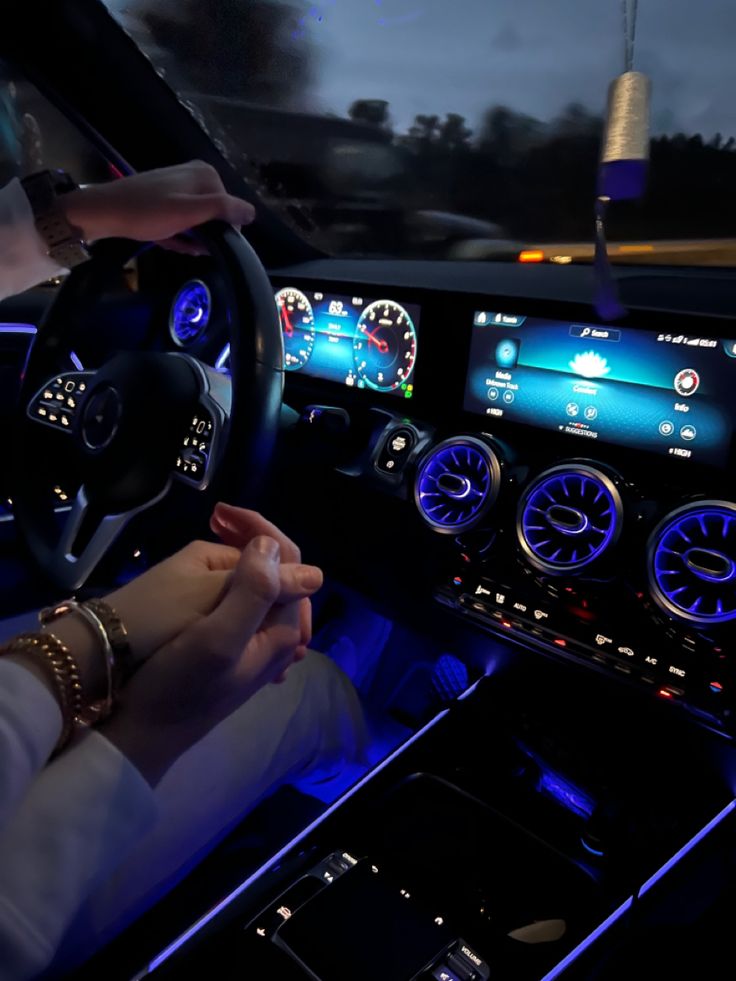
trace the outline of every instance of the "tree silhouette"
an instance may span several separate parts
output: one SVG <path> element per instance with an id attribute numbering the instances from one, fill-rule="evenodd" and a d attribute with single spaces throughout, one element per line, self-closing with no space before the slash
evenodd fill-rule
<path id="1" fill-rule="evenodd" d="M 388 102 L 384 100 L 370 99 L 361 99 L 353 102 L 349 108 L 348 115 L 353 121 L 366 123 L 375 127 L 387 130 L 391 129 L 391 121 Z"/>
<path id="2" fill-rule="evenodd" d="M 496 106 L 491 108 L 484 114 L 478 136 L 478 143 L 481 153 L 492 156 L 498 165 L 509 165 L 530 151 L 540 140 L 544 131 L 543 125 L 533 117 L 515 111 L 503 106 Z"/>
<path id="3" fill-rule="evenodd" d="M 413 125 L 409 128 L 408 135 L 411 140 L 418 144 L 429 144 L 435 141 L 439 132 L 440 122 L 440 117 L 437 115 L 424 115 L 420 114 L 415 117 Z"/>
<path id="4" fill-rule="evenodd" d="M 438 142 L 450 151 L 467 150 L 469 147 L 469 142 L 473 132 L 466 125 L 465 118 L 461 115 L 454 113 L 448 113 L 439 127 Z"/>

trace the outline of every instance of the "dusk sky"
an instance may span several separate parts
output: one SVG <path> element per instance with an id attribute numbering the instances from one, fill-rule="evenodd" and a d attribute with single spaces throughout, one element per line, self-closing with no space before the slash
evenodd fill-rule
<path id="1" fill-rule="evenodd" d="M 320 50 L 317 96 L 323 107 L 342 111 L 354 97 L 386 98 L 401 129 L 418 113 L 456 111 L 473 121 L 490 104 L 501 103 L 546 120 L 566 104 L 577 99 L 598 112 L 604 105 L 608 82 L 623 69 L 623 24 L 621 0 L 323 0 L 316 4 L 303 3 L 309 36 Z M 736 134 L 736 0 L 640 0 L 634 67 L 650 74 L 653 84 L 653 130 Z"/>
<path id="2" fill-rule="evenodd" d="M 284 0 L 301 14 L 302 26 L 288 44 L 308 44 L 314 55 L 316 81 L 303 98 L 303 107 L 344 114 L 354 98 L 387 99 L 397 130 L 404 130 L 418 113 L 459 112 L 473 125 L 487 106 L 500 103 L 547 121 L 572 100 L 581 102 L 594 112 L 602 112 L 610 79 L 623 70 L 623 21 L 621 0 L 314 0 Z M 650 74 L 653 84 L 652 131 L 736 135 L 736 0 L 640 0 L 634 67 Z M 176 10 L 181 0 L 137 0 L 137 4 Z M 107 0 L 112 9 L 130 8 L 136 0 Z"/>

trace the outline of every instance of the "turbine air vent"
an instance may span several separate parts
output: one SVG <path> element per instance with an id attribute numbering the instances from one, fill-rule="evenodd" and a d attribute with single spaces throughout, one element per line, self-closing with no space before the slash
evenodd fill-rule
<path id="1" fill-rule="evenodd" d="M 472 437 L 454 437 L 440 443 L 432 449 L 421 464 L 415 484 L 415 499 L 422 517 L 435 530 L 446 533 L 455 533 L 469 529 L 481 519 L 496 499 L 500 482 L 500 463 L 492 449 L 479 439 Z"/>
<path id="2" fill-rule="evenodd" d="M 653 597 L 666 612 L 681 619 L 703 624 L 725 622 L 736 618 L 736 504 L 718 501 L 707 501 L 685 506 L 669 514 L 651 536 L 649 552 L 649 574 Z"/>
<path id="3" fill-rule="evenodd" d="M 517 530 L 520 543 L 530 562 L 539 569 L 552 573 L 574 572 L 581 569 L 600 557 L 615 540 L 620 532 L 622 513 L 621 499 L 615 484 L 604 474 L 593 467 L 570 464 L 553 468 L 541 474 L 526 490 L 520 502 Z"/>

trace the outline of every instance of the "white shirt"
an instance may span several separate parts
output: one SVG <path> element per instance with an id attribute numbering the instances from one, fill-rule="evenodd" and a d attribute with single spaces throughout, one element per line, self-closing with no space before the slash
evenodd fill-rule
<path id="1" fill-rule="evenodd" d="M 60 712 L 50 692 L 23 666 L 0 659 L 0 980 L 15 981 L 31 978 L 47 966 L 71 920 L 88 895 L 118 867 L 129 850 L 155 823 L 157 810 L 153 792 L 137 770 L 113 745 L 95 731 L 86 732 L 60 756 L 45 765 L 61 730 Z"/>
<path id="2" fill-rule="evenodd" d="M 135 767 L 99 733 L 87 732 L 50 764 L 46 764 L 62 729 L 59 707 L 46 687 L 23 667 L 0 657 L 0 981 L 21 981 L 33 977 L 48 965 L 67 927 L 87 896 L 120 865 L 129 849 L 154 825 L 157 811 L 154 794 Z M 0 299 L 63 272 L 45 253 L 44 246 L 34 227 L 32 210 L 17 178 L 0 190 Z"/>
<path id="3" fill-rule="evenodd" d="M 46 253 L 45 244 L 36 231 L 31 206 L 17 177 L 0 190 L 0 300 L 65 272 Z"/>

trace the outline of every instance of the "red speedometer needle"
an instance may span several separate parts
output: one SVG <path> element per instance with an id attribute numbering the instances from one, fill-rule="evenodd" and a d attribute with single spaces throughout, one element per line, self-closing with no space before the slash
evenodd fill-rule
<path id="1" fill-rule="evenodd" d="M 377 339 L 375 336 L 376 332 L 380 329 L 380 325 L 370 332 L 369 332 L 364 328 L 365 333 L 369 344 L 373 343 L 378 349 L 380 353 L 386 353 L 388 350 L 388 343 L 383 339 Z"/>
<path id="2" fill-rule="evenodd" d="M 294 333 L 294 329 L 290 321 L 288 313 L 285 305 L 281 307 L 282 312 L 285 323 L 285 332 L 287 336 L 291 337 Z"/>

